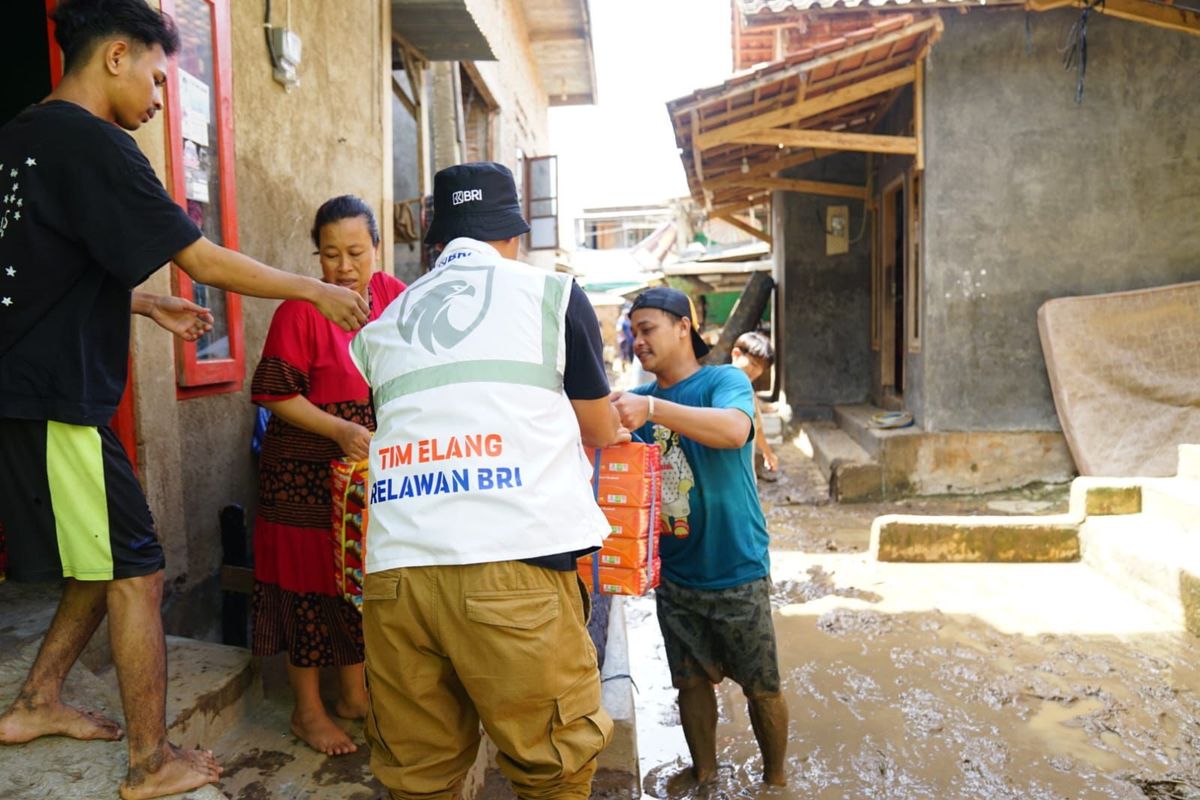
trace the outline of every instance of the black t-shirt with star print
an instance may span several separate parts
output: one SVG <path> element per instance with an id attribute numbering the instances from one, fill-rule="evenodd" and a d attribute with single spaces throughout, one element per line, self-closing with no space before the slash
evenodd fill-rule
<path id="1" fill-rule="evenodd" d="M 106 425 L 113 416 L 125 386 L 130 332 L 131 290 L 181 250 L 198 240 L 202 233 L 167 193 L 135 141 L 122 129 L 67 101 L 51 101 L 30 107 L 0 129 L 0 418 L 45 419 L 80 425 Z"/>

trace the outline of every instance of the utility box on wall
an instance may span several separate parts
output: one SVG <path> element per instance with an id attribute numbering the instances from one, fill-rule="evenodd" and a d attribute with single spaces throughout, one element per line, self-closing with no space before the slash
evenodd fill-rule
<path id="1" fill-rule="evenodd" d="M 826 213 L 825 227 L 826 233 L 826 255 L 834 255 L 849 253 L 849 213 L 848 206 L 828 206 Z"/>

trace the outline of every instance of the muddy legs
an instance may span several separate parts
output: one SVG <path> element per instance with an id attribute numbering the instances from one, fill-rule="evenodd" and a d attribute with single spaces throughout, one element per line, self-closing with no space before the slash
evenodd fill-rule
<path id="1" fill-rule="evenodd" d="M 61 703 L 61 693 L 66 676 L 105 615 L 106 607 L 106 582 L 81 582 L 70 578 L 66 583 L 57 611 L 28 676 L 17 697 L 9 708 L 0 718 L 0 744 L 18 744 L 46 735 L 62 735 L 79 739 L 117 740 L 124 734 L 116 722 L 97 713 L 74 708 Z"/>
<path id="2" fill-rule="evenodd" d="M 147 576 L 109 581 L 104 584 L 109 616 L 109 630 L 114 664 L 117 672 L 128 731 L 129 771 L 119 795 L 125 800 L 140 800 L 184 792 L 216 781 L 222 773 L 210 751 L 183 751 L 167 742 L 165 720 L 166 684 L 166 648 L 162 626 L 161 609 L 163 573 L 159 571 Z"/>
<path id="3" fill-rule="evenodd" d="M 785 699 L 780 693 L 772 695 L 748 698 L 748 708 L 753 730 L 763 756 L 763 780 L 766 784 L 779 786 L 786 785 L 786 775 L 785 764 L 788 730 L 788 711 Z"/>
<path id="4" fill-rule="evenodd" d="M 692 758 L 694 778 L 700 783 L 714 778 L 717 772 L 716 743 L 717 705 L 714 685 L 705 681 L 698 685 L 680 689 L 678 699 L 681 722 L 690 754 Z"/>

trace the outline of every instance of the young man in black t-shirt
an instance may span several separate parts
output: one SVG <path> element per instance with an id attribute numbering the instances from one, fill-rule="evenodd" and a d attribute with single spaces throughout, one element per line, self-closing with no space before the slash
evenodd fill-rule
<path id="1" fill-rule="evenodd" d="M 10 577 L 16 580 L 67 579 L 59 609 L 20 694 L 0 717 L 0 743 L 16 744 L 53 733 L 81 739 L 119 739 L 123 732 L 112 720 L 62 704 L 61 689 L 67 673 L 106 613 L 128 731 L 129 772 L 119 791 L 124 800 L 138 800 L 186 791 L 216 780 L 221 772 L 209 751 L 180 751 L 167 741 L 165 723 L 165 651 L 161 615 L 164 560 L 145 496 L 121 447 L 108 427 L 125 385 L 131 312 L 147 314 L 178 334 L 193 339 L 209 327 L 210 315 L 193 304 L 131 291 L 170 259 L 198 282 L 257 297 L 309 299 L 327 318 L 352 331 L 368 316 L 365 301 L 352 290 L 273 269 L 208 241 L 167 193 L 129 134 L 160 111 L 168 59 L 180 46 L 172 21 L 140 0 L 61 0 L 53 15 L 67 70 L 61 83 L 45 101 L 26 110 L 0 130 L 0 520 L 10 547 Z"/>

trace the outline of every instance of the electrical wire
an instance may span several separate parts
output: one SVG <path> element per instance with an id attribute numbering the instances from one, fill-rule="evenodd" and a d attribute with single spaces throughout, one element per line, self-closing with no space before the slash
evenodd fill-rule
<path id="1" fill-rule="evenodd" d="M 265 7 L 264 20 L 263 24 L 266 43 L 272 66 L 273 68 L 278 62 L 278 58 L 275 52 L 272 39 L 271 10 L 271 0 L 265 0 Z"/>
<path id="2" fill-rule="evenodd" d="M 1063 63 L 1064 69 L 1069 70 L 1078 67 L 1075 103 L 1082 104 L 1084 92 L 1084 83 L 1087 65 L 1088 52 L 1087 43 L 1087 25 L 1089 17 L 1092 11 L 1098 8 L 1103 12 L 1106 0 L 1089 0 L 1079 18 L 1069 31 L 1064 46 L 1060 50 L 1063 54 Z"/>

